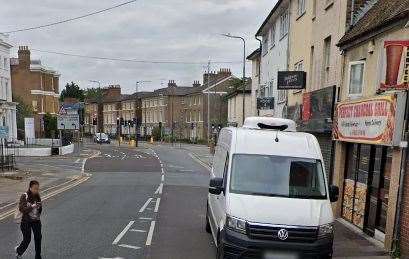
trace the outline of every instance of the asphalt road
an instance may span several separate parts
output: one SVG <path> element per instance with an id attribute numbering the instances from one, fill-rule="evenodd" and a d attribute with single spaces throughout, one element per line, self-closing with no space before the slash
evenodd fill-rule
<path id="1" fill-rule="evenodd" d="M 210 237 L 204 230 L 205 204 L 208 181 L 208 171 L 190 157 L 186 151 L 177 148 L 158 146 L 153 149 L 136 149 L 111 145 L 98 146 L 102 152 L 99 156 L 88 160 L 84 170 L 92 175 L 89 180 L 63 193 L 49 199 L 44 203 L 43 224 L 43 258 L 124 258 L 167 258 L 214 258 L 214 246 Z M 0 259 L 14 258 L 13 248 L 20 240 L 20 233 L 16 224 L 9 218 L 0 222 Z M 25 253 L 25 258 L 33 258 L 33 243 Z"/>

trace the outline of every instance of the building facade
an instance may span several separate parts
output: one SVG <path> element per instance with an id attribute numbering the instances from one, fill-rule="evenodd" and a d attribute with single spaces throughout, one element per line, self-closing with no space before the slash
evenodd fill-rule
<path id="1" fill-rule="evenodd" d="M 163 128 L 166 123 L 166 119 L 165 117 L 167 109 L 167 97 L 165 93 L 165 89 L 160 89 L 150 93 L 149 93 L 142 97 L 141 101 L 142 107 L 141 113 L 142 117 L 142 123 L 140 127 L 141 136 L 151 136 L 152 132 L 155 127 L 159 127 L 160 123 Z"/>
<path id="2" fill-rule="evenodd" d="M 16 104 L 12 100 L 11 74 L 10 69 L 10 50 L 12 47 L 8 41 L 8 37 L 6 35 L 0 34 L 0 127 L 6 130 L 7 134 L 1 137 L 10 140 L 17 139 L 16 109 Z"/>
<path id="3" fill-rule="evenodd" d="M 184 139 L 194 142 L 207 139 L 207 135 L 205 129 L 205 123 L 204 119 L 206 116 L 206 108 L 205 97 L 203 93 L 204 87 L 198 81 L 193 82 L 193 88 L 185 97 L 185 112 L 186 116 L 185 125 Z"/>
<path id="4" fill-rule="evenodd" d="M 407 227 L 409 222 L 407 184 L 407 178 L 402 175 L 407 164 L 406 146 L 401 143 L 407 143 L 407 119 L 408 114 L 405 110 L 409 78 L 409 15 L 409 0 L 379 0 L 377 1 L 366 1 L 359 7 L 351 8 L 351 19 L 346 23 L 351 25 L 338 44 L 343 53 L 342 60 L 341 88 L 339 94 L 340 101 L 337 105 L 334 120 L 335 158 L 333 183 L 341 187 L 340 199 L 335 208 L 336 214 L 366 234 L 382 242 L 387 252 L 400 245 L 405 259 L 409 254 L 409 237 Z"/>
<path id="5" fill-rule="evenodd" d="M 84 133 L 89 134 L 94 134 L 98 132 L 101 132 L 103 128 L 103 107 L 102 103 L 101 103 L 96 100 L 87 100 L 85 101 L 84 124 Z"/>
<path id="6" fill-rule="evenodd" d="M 251 116 L 256 116 L 259 114 L 258 110 L 262 107 L 258 107 L 257 105 L 259 86 L 261 81 L 260 77 L 261 61 L 261 48 L 258 48 L 250 54 L 247 58 L 247 60 L 250 60 L 252 64 L 252 73 L 251 80 L 252 78 L 251 93 L 251 113 L 250 111 Z"/>
<path id="7" fill-rule="evenodd" d="M 113 136 L 121 133 L 121 129 L 118 122 L 119 122 L 121 114 L 121 100 L 122 102 L 121 87 L 118 85 L 112 85 L 105 88 L 104 89 L 103 102 L 102 106 L 103 122 L 103 132 Z"/>
<path id="8" fill-rule="evenodd" d="M 258 93 L 258 97 L 265 97 L 274 98 L 274 108 L 262 109 L 258 111 L 259 115 L 269 115 L 277 117 L 283 117 L 283 113 L 287 100 L 287 91 L 277 89 L 277 77 L 278 71 L 288 71 L 289 42 L 290 20 L 291 15 L 290 10 L 290 0 L 279 0 L 274 7 L 259 29 L 256 34 L 257 37 L 261 37 L 262 44 L 261 49 L 261 56 L 260 83 Z"/>
<path id="9" fill-rule="evenodd" d="M 13 58 L 10 60 L 11 66 L 11 85 L 14 99 L 27 105 L 31 106 L 34 113 L 34 118 L 36 137 L 43 136 L 44 132 L 44 125 L 43 116 L 47 113 L 55 115 L 59 112 L 59 75 L 56 71 L 46 67 L 42 64 L 40 60 L 31 60 L 31 54 L 29 48 L 26 46 L 20 46 L 18 52 L 18 58 Z"/>
<path id="10" fill-rule="evenodd" d="M 252 84 L 250 79 L 249 81 L 243 95 L 243 90 L 239 88 L 238 89 L 230 90 L 225 97 L 227 101 L 228 111 L 228 121 L 229 125 L 233 125 L 242 126 L 245 118 L 252 116 L 254 117 L 252 107 L 253 109 L 252 102 L 252 93 L 251 88 Z M 243 117 L 243 97 L 244 99 L 244 118 Z"/>

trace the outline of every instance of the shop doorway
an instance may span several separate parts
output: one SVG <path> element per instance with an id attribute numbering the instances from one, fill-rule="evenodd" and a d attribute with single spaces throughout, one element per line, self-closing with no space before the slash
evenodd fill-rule
<path id="1" fill-rule="evenodd" d="M 390 179 L 391 160 L 392 160 L 391 148 L 382 146 L 359 144 L 348 144 L 345 172 L 344 189 L 342 214 L 343 218 L 357 226 L 369 235 L 378 239 L 383 239 L 386 225 L 386 216 L 388 205 L 388 198 Z"/>

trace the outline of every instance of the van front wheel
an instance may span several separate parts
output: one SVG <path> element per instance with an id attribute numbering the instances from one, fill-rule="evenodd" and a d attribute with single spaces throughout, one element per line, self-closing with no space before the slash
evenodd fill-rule
<path id="1" fill-rule="evenodd" d="M 224 256 L 224 245 L 222 241 L 219 239 L 221 238 L 219 238 L 217 246 L 217 254 L 216 258 L 218 259 L 222 259 L 226 258 Z"/>
<path id="2" fill-rule="evenodd" d="M 206 224 L 205 229 L 207 233 L 211 233 L 211 228 L 209 219 L 208 206 L 207 204 L 206 217 Z"/>

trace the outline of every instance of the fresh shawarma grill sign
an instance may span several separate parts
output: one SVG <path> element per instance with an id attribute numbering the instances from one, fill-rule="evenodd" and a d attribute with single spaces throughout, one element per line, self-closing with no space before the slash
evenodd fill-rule
<path id="1" fill-rule="evenodd" d="M 372 144 L 389 145 L 393 145 L 396 126 L 396 115 L 397 99 L 395 95 L 387 95 L 389 96 L 384 96 L 352 102 L 340 103 L 337 106 L 333 132 L 335 140 Z"/>

